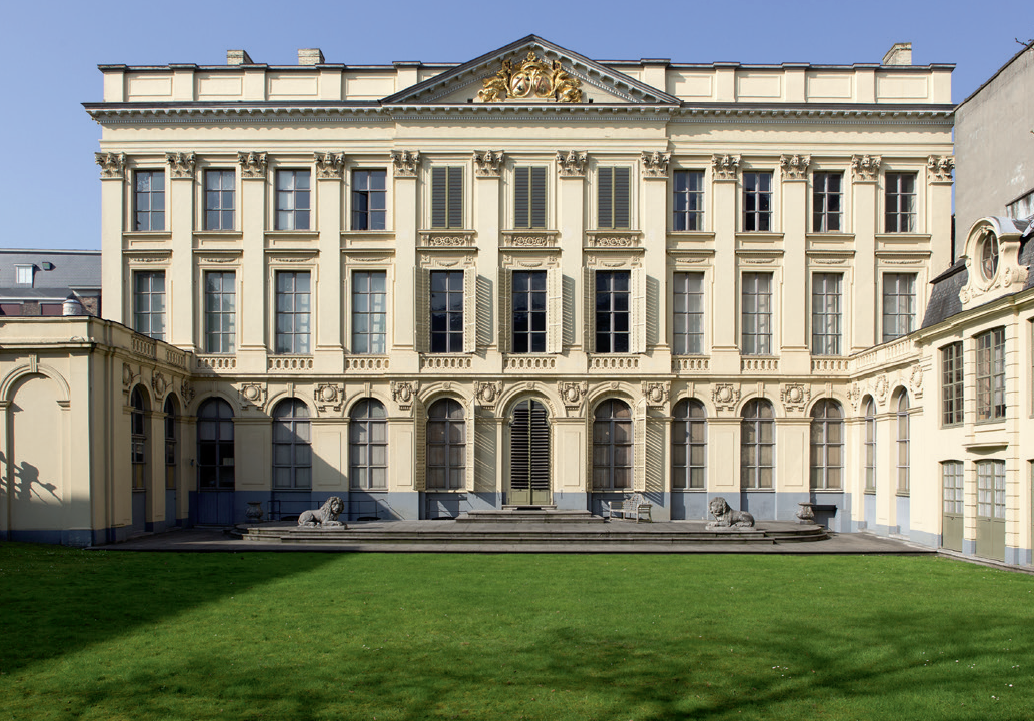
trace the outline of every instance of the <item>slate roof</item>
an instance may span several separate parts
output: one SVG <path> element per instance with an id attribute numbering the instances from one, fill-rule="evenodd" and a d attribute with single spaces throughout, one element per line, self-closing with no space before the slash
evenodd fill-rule
<path id="1" fill-rule="evenodd" d="M 97 250 L 56 250 L 0 249 L 0 298 L 20 300 L 64 300 L 72 289 L 88 292 L 93 291 L 99 292 L 101 285 L 101 252 Z M 15 267 L 19 265 L 33 265 L 35 269 L 32 286 L 15 284 Z M 43 270 L 44 262 L 52 265 L 52 270 Z"/>

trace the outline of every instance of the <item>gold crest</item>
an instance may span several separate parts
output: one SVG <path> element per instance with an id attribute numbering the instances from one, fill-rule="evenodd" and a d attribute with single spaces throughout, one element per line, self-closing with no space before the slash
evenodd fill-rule
<path id="1" fill-rule="evenodd" d="M 516 68 L 509 59 L 503 60 L 500 69 L 493 77 L 483 80 L 483 88 L 478 93 L 477 102 L 500 102 L 508 98 L 517 99 L 553 99 L 558 102 L 580 103 L 583 99 L 580 80 L 573 77 L 564 70 L 560 61 L 556 60 L 550 65 L 546 60 L 538 58 L 533 51 L 529 51 L 524 61 Z"/>

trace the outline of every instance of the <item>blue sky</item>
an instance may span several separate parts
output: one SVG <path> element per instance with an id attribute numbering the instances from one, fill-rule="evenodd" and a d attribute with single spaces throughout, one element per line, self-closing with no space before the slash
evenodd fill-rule
<path id="1" fill-rule="evenodd" d="M 0 175 L 0 194 L 8 210 L 6 221 L 0 225 L 0 247 L 99 248 L 99 179 L 94 157 L 101 131 L 79 104 L 102 99 L 98 64 L 223 64 L 227 48 L 245 48 L 256 62 L 295 65 L 297 48 L 318 46 L 331 63 L 376 64 L 402 60 L 461 63 L 532 32 L 596 60 L 668 57 L 676 62 L 711 62 L 848 64 L 879 61 L 894 42 L 912 41 L 914 64 L 954 63 L 953 100 L 959 103 L 1020 49 L 1014 38 L 1034 39 L 1034 21 L 1029 0 L 904 0 L 757 2 L 636 1 L 587 3 L 528 0 L 495 4 L 468 2 L 374 2 L 175 0 L 168 2 L 53 2 L 7 3 L 0 38 L 3 77 L 0 98 L 0 136 L 5 140 L 7 171 Z"/>

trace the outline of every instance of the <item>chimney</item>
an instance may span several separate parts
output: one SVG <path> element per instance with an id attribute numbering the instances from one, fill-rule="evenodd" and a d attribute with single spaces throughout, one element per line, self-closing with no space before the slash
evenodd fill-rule
<path id="1" fill-rule="evenodd" d="M 227 51 L 227 65 L 233 65 L 252 64 L 253 62 L 246 50 L 240 49 L 232 49 Z"/>
<path id="2" fill-rule="evenodd" d="M 895 43 L 890 50 L 886 53 L 881 62 L 882 65 L 901 66 L 908 66 L 912 65 L 912 46 L 910 42 L 905 43 Z"/>
<path id="3" fill-rule="evenodd" d="M 298 65 L 312 65 L 323 64 L 325 61 L 322 51 L 318 48 L 298 49 Z"/>

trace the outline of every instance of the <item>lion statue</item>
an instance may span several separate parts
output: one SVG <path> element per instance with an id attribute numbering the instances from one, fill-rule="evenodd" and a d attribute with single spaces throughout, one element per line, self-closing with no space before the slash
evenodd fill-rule
<path id="1" fill-rule="evenodd" d="M 750 513 L 732 509 L 723 497 L 715 497 L 709 503 L 709 511 L 716 520 L 708 524 L 707 528 L 726 528 L 730 527 L 743 528 L 750 528 L 755 526 L 755 520 Z"/>
<path id="2" fill-rule="evenodd" d="M 302 513 L 298 519 L 298 525 L 306 527 L 315 527 L 319 526 L 324 528 L 333 527 L 345 527 L 345 524 L 337 520 L 339 516 L 344 510 L 344 504 L 341 498 L 336 496 L 332 496 L 326 500 L 319 510 L 308 510 Z"/>

